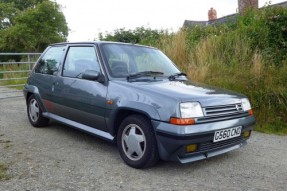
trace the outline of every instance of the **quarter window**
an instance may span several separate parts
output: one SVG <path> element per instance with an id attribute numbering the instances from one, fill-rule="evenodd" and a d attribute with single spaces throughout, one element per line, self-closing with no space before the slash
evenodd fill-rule
<path id="1" fill-rule="evenodd" d="M 52 75 L 56 75 L 58 70 L 59 64 L 64 52 L 65 48 L 64 46 L 59 46 L 57 47 L 50 47 L 48 51 L 45 54 L 40 60 L 35 68 L 35 72 L 38 73 Z"/>
<path id="2" fill-rule="evenodd" d="M 100 69 L 96 53 L 94 47 L 70 47 L 68 52 L 66 58 L 63 69 L 63 76 L 67 77 L 80 78 L 81 78 L 82 74 L 87 70 L 92 70 L 100 72 Z"/>

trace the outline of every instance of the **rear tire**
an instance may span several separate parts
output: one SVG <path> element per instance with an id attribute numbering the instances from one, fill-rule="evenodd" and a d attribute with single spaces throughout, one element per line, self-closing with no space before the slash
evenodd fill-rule
<path id="1" fill-rule="evenodd" d="M 119 128 L 117 135 L 117 143 L 120 154 L 125 163 L 130 166 L 134 168 L 145 168 L 150 167 L 154 165 L 158 162 L 159 158 L 157 144 L 155 136 L 154 131 L 150 122 L 146 117 L 139 115 L 131 115 L 124 119 Z"/>
<path id="2" fill-rule="evenodd" d="M 47 126 L 50 120 L 44 117 L 43 117 L 41 108 L 35 96 L 33 95 L 32 95 L 28 98 L 27 105 L 27 113 L 29 121 L 30 122 L 32 126 L 36 127 L 40 127 Z"/>

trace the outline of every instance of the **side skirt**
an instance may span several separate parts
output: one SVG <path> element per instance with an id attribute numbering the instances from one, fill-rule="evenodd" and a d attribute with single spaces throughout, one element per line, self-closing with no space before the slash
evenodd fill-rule
<path id="1" fill-rule="evenodd" d="M 70 126 L 76 129 L 78 129 L 96 136 L 100 138 L 104 139 L 111 142 L 114 142 L 114 138 L 110 133 L 99 130 L 79 123 L 65 118 L 59 116 L 48 112 L 43 112 L 43 116 L 57 121 Z"/>

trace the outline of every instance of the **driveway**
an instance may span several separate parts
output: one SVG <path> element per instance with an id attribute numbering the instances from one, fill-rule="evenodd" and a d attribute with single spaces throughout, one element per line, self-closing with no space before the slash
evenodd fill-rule
<path id="1" fill-rule="evenodd" d="M 13 98 L 9 99 L 0 99 L 0 163 L 8 165 L 9 180 L 0 180 L 0 190 L 100 190 L 267 190 L 287 190 L 287 136 L 280 136 L 270 135 L 254 132 L 246 147 L 214 158 L 185 165 L 169 162 L 161 162 L 155 167 L 144 170 L 136 170 L 125 165 L 118 153 L 116 145 L 104 141 L 100 139 L 54 122 L 45 128 L 34 128 L 29 124 L 26 114 L 25 102 L 23 98 Z"/>

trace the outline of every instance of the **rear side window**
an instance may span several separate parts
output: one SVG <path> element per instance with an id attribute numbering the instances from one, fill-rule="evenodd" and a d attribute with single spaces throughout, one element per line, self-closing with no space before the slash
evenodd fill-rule
<path id="1" fill-rule="evenodd" d="M 58 71 L 59 64 L 64 52 L 65 48 L 64 46 L 56 46 L 58 47 L 53 47 L 49 48 L 47 52 L 45 54 L 40 60 L 37 64 L 35 70 L 36 74 L 37 73 L 52 75 L 56 75 Z"/>

